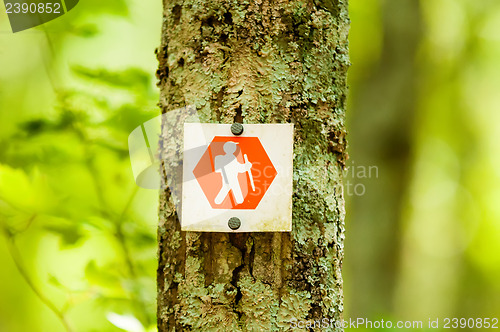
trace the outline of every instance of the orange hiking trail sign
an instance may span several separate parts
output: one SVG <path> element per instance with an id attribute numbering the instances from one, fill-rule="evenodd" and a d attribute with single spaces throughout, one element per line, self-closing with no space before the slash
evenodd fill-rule
<path id="1" fill-rule="evenodd" d="M 293 155 L 293 124 L 243 125 L 244 133 L 238 136 L 231 134 L 231 125 L 215 124 L 186 123 L 184 127 L 184 149 L 182 211 L 181 222 L 182 230 L 191 231 L 243 232 L 256 231 L 291 231 Z"/>

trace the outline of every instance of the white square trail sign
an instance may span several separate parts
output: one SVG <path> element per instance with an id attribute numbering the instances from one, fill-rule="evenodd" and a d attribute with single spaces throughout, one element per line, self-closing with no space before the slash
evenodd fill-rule
<path id="1" fill-rule="evenodd" d="M 232 135 L 230 124 L 214 124 L 184 123 L 184 150 L 181 225 L 183 231 L 234 232 L 258 232 L 291 231 L 292 223 L 293 136 L 293 124 L 245 124 L 241 135 Z"/>

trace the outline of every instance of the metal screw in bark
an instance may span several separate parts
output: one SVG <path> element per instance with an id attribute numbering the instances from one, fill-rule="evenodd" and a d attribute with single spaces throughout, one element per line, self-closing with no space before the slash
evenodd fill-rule
<path id="1" fill-rule="evenodd" d="M 233 123 L 231 126 L 231 131 L 233 135 L 237 135 L 238 136 L 242 134 L 244 130 L 243 125 L 240 123 Z"/>
<path id="2" fill-rule="evenodd" d="M 233 230 L 234 230 L 238 229 L 241 225 L 241 223 L 240 219 L 236 217 L 231 217 L 228 222 L 228 226 Z"/>

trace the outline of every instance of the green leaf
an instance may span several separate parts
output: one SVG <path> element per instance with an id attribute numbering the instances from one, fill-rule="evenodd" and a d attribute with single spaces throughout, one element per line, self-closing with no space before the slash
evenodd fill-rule
<path id="1" fill-rule="evenodd" d="M 66 224 L 61 223 L 57 224 L 47 225 L 43 228 L 60 236 L 61 240 L 61 244 L 63 247 L 76 245 L 84 236 L 78 224 Z"/>
<path id="2" fill-rule="evenodd" d="M 109 268 L 111 267 L 104 268 L 98 267 L 95 261 L 91 260 L 87 265 L 85 269 L 85 276 L 87 280 L 90 284 L 94 286 L 98 286 L 100 290 L 102 295 L 106 297 L 115 297 L 119 298 L 124 296 L 125 292 L 122 286 L 122 281 L 121 277 L 117 274 L 116 268 Z"/>
<path id="3" fill-rule="evenodd" d="M 53 275 L 49 275 L 48 282 L 50 284 L 62 290 L 66 290 L 66 287 Z"/>
<path id="4" fill-rule="evenodd" d="M 73 67 L 73 72 L 82 77 L 89 80 L 93 80 L 117 88 L 124 88 L 129 90 L 133 90 L 139 88 L 144 91 L 148 90 L 150 86 L 151 76 L 143 70 L 136 68 L 131 68 L 121 71 L 112 71 L 105 69 L 92 69 L 80 66 Z"/>

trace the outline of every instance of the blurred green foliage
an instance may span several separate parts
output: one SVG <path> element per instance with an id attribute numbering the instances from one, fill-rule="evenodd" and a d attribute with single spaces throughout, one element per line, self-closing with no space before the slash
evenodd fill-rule
<path id="1" fill-rule="evenodd" d="M 129 133 L 142 123 L 158 115 L 158 95 L 154 75 L 156 65 L 154 50 L 158 43 L 161 25 L 161 5 L 120 0 L 102 1 L 83 1 L 72 11 L 60 18 L 38 28 L 15 34 L 10 33 L 4 12 L 0 18 L 0 226 L 2 236 L 0 244 L 0 331 L 155 331 L 157 192 L 140 189 L 136 186 L 131 172 L 127 141 Z"/>
<path id="2" fill-rule="evenodd" d="M 498 317 L 500 309 L 500 162 L 498 145 L 500 128 L 500 95 L 497 90 L 500 85 L 500 3 L 495 1 L 451 0 L 406 0 L 400 1 L 366 0 L 351 0 L 350 4 L 352 22 L 350 40 L 352 63 L 350 74 L 351 89 L 349 119 L 352 165 L 376 165 L 381 172 L 378 178 L 356 180 L 365 186 L 366 195 L 349 197 L 348 206 L 345 269 L 346 317 L 422 320 L 450 317 Z"/>

